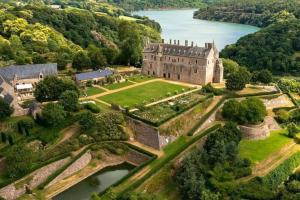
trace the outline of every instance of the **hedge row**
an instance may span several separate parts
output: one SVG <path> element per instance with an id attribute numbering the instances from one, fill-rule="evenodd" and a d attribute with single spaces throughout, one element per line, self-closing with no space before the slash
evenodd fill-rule
<path id="1" fill-rule="evenodd" d="M 191 145 L 198 141 L 201 138 L 209 134 L 210 133 L 215 131 L 219 129 L 221 126 L 222 125 L 218 124 L 207 129 L 200 134 L 199 134 L 192 138 L 183 145 L 168 155 L 164 156 L 166 157 L 161 158 L 160 162 L 154 167 L 144 176 L 127 187 L 125 190 L 118 194 L 119 196 L 126 193 L 130 191 L 132 191 L 138 187 L 145 181 L 157 172 L 166 164 L 172 160 L 177 156 Z"/>
<path id="2" fill-rule="evenodd" d="M 202 103 L 210 98 L 214 97 L 213 96 L 213 94 L 208 94 L 210 95 L 205 96 L 205 98 L 200 99 L 196 102 L 187 107 L 180 111 L 172 115 L 171 115 L 167 118 L 161 120 L 157 122 L 153 122 L 145 119 L 133 114 L 134 113 L 128 113 L 126 114 L 132 118 L 136 119 L 150 125 L 155 127 L 159 127 L 161 125 L 183 113 L 189 110 L 199 104 Z"/>
<path id="3" fill-rule="evenodd" d="M 82 152 L 77 155 L 72 159 L 71 160 L 71 161 L 67 163 L 50 175 L 45 181 L 38 186 L 38 189 L 43 189 L 53 180 L 64 171 L 77 160 L 88 151 L 90 146 L 87 147 L 87 148 L 82 151 Z"/>
<path id="4" fill-rule="evenodd" d="M 286 160 L 275 169 L 262 178 L 263 183 L 268 187 L 273 190 L 275 189 L 282 183 L 293 173 L 294 169 L 298 167 L 300 164 L 300 152 L 298 152 L 294 154 Z"/>

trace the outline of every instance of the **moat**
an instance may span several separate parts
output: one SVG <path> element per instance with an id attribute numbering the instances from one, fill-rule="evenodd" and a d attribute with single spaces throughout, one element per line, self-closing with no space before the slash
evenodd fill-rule
<path id="1" fill-rule="evenodd" d="M 134 15 L 146 16 L 156 21 L 161 24 L 162 30 L 162 36 L 166 41 L 166 43 L 170 39 L 175 39 L 180 40 L 181 44 L 184 44 L 184 40 L 187 40 L 196 42 L 198 46 L 203 46 L 205 42 L 210 42 L 215 41 L 216 46 L 219 50 L 223 49 L 226 45 L 234 43 L 241 37 L 259 30 L 259 28 L 254 26 L 222 22 L 214 22 L 205 20 L 193 19 L 193 14 L 196 9 L 190 9 L 186 10 L 157 10 L 141 11 L 133 12 Z"/>

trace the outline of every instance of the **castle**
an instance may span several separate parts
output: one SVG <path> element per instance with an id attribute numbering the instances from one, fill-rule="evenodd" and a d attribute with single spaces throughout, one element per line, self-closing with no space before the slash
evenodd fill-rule
<path id="1" fill-rule="evenodd" d="M 223 66 L 222 61 L 219 57 L 219 53 L 214 43 L 205 43 L 205 47 L 200 47 L 194 46 L 193 41 L 190 46 L 187 40 L 185 41 L 185 45 L 180 45 L 180 42 L 175 40 L 173 44 L 171 39 L 169 44 L 165 43 L 164 43 L 163 39 L 161 43 L 146 43 L 143 53 L 143 60 L 142 73 L 146 75 L 151 75 L 168 79 L 196 84 L 203 85 L 210 83 L 219 83 L 223 81 Z"/>

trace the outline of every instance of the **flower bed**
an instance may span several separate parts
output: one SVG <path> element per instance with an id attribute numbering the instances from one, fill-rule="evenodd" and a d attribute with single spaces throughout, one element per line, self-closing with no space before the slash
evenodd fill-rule
<path id="1" fill-rule="evenodd" d="M 130 113 L 130 117 L 131 116 L 147 123 L 156 126 L 158 126 L 172 118 L 185 111 L 199 103 L 202 102 L 207 99 L 208 96 L 204 96 L 199 94 L 196 92 L 181 96 L 171 100 L 154 105 L 149 107 L 145 107 L 139 110 Z"/>

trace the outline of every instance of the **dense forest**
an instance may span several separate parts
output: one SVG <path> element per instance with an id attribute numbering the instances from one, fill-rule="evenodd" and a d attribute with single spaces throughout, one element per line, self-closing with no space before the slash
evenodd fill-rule
<path id="1" fill-rule="evenodd" d="M 300 70 L 300 19 L 294 19 L 275 23 L 263 29 L 256 33 L 248 35 L 239 39 L 236 44 L 229 45 L 221 52 L 221 56 L 232 59 L 236 61 L 241 65 L 247 66 L 249 69 L 253 70 L 268 69 L 276 74 L 288 73 L 299 74 Z"/>
<path id="2" fill-rule="evenodd" d="M 298 0 L 248 0 L 244 1 L 238 0 L 223 0 L 219 1 L 216 1 L 210 4 L 205 7 L 201 7 L 194 15 L 195 18 L 217 21 L 221 21 L 239 23 L 252 25 L 261 27 L 265 27 L 273 23 L 278 17 L 278 13 L 284 10 L 298 18 L 300 17 L 300 1 Z M 282 13 L 280 17 L 289 17 L 292 15 L 282 15 Z"/>
<path id="3" fill-rule="evenodd" d="M 253 71 L 254 70 L 268 69 L 275 74 L 299 74 L 300 70 L 300 25 L 300 0 L 291 0 L 287 1 L 283 0 L 247 0 L 243 1 L 235 0 L 223 0 L 210 3 L 196 11 L 194 15 L 195 18 L 210 20 L 222 21 L 246 24 L 262 27 L 260 31 L 240 38 L 236 44 L 228 45 L 222 50 L 221 55 L 224 58 L 229 58 L 235 61 Z"/>
<path id="4" fill-rule="evenodd" d="M 159 24 L 147 18 L 136 18 L 125 16 L 128 15 L 123 9 L 110 5 L 110 10 L 102 10 L 99 7 L 103 4 L 98 4 L 93 9 L 83 8 L 83 4 L 76 7 L 67 5 L 63 5 L 62 9 L 55 9 L 41 1 L 35 3 L 22 1 L 22 4 L 10 3 L 0 3 L 0 50 L 1 56 L 0 61 L 0 65 L 36 63 L 57 62 L 61 70 L 68 64 L 73 63 L 80 63 L 87 68 L 92 67 L 98 67 L 107 64 L 140 64 L 142 47 L 145 37 L 154 40 L 160 40 L 160 28 Z M 118 10 L 117 14 L 111 15 L 111 9 Z M 93 63 L 93 58 L 97 58 L 97 62 Z"/>
<path id="5" fill-rule="evenodd" d="M 198 8 L 204 6 L 206 2 L 212 1 L 214 0 L 108 0 L 111 2 L 121 6 L 122 7 L 127 10 L 138 10 L 155 9 L 159 8 L 159 9 L 163 8 L 167 9 L 168 8 Z"/>

